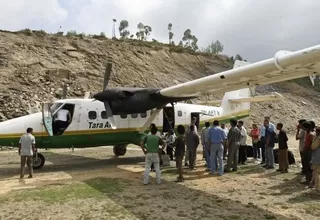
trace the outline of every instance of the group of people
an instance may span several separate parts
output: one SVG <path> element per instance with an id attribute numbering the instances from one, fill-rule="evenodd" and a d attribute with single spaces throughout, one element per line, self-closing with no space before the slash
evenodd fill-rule
<path id="1" fill-rule="evenodd" d="M 161 147 L 160 152 L 167 148 L 167 153 L 173 161 L 173 151 L 178 172 L 177 182 L 184 181 L 182 165 L 184 159 L 185 165 L 191 170 L 195 169 L 196 161 L 196 154 L 198 146 L 201 143 L 203 147 L 203 157 L 206 162 L 207 171 L 214 175 L 222 175 L 226 172 L 238 171 L 238 164 L 245 164 L 247 160 L 247 137 L 251 137 L 252 143 L 253 157 L 257 160 L 261 158 L 261 163 L 265 169 L 274 169 L 274 147 L 278 144 L 278 157 L 279 167 L 278 172 L 287 173 L 289 168 L 288 153 L 288 137 L 281 123 L 274 124 L 270 122 L 270 117 L 265 117 L 263 124 L 259 127 L 254 123 L 251 130 L 248 134 L 243 121 L 230 120 L 230 129 L 226 128 L 225 124 L 220 125 L 219 121 L 215 120 L 211 127 L 209 122 L 205 122 L 205 125 L 199 136 L 195 118 L 193 118 L 191 124 L 186 128 L 182 125 L 177 125 L 177 130 L 178 136 L 175 136 L 174 131 L 170 130 L 166 135 L 163 141 L 155 125 L 151 125 L 151 130 L 148 136 L 142 141 L 141 146 L 146 155 L 146 164 L 144 178 L 144 184 L 148 184 L 149 172 L 153 163 L 155 168 L 157 183 L 161 182 L 160 174 L 161 175 L 159 162 L 161 157 L 159 154 L 159 144 Z M 302 172 L 305 176 L 303 183 L 320 190 L 320 126 L 316 126 L 313 121 L 300 120 L 297 129 L 296 139 L 299 140 L 299 146 L 302 164 Z M 223 162 L 225 158 L 227 162 L 225 167 Z"/>

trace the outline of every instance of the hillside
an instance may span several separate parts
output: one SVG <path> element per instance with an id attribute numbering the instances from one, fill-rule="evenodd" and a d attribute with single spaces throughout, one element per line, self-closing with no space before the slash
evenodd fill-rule
<path id="1" fill-rule="evenodd" d="M 214 56 L 203 54 L 197 54 L 184 51 L 177 47 L 172 47 L 162 44 L 149 42 L 112 40 L 100 38 L 76 37 L 68 38 L 64 36 L 51 35 L 40 32 L 27 33 L 19 32 L 10 32 L 0 31 L 0 95 L 1 99 L 0 118 L 3 120 L 27 114 L 30 106 L 39 108 L 40 102 L 47 101 L 60 97 L 63 83 L 67 83 L 70 87 L 68 96 L 82 97 L 86 91 L 97 92 L 102 91 L 102 86 L 104 65 L 108 56 L 113 57 L 113 71 L 109 85 L 115 87 L 120 86 L 161 88 L 220 72 L 232 68 L 232 63 L 228 57 L 220 55 Z M 319 98 L 319 93 L 291 82 L 259 88 L 259 92 L 264 93 L 272 91 L 279 91 L 286 98 L 276 103 L 253 104 L 251 116 L 245 123 L 260 122 L 265 114 L 272 115 L 272 119 L 287 124 L 288 130 L 293 130 L 298 119 L 304 116 L 315 120 L 319 120 L 317 105 Z"/>

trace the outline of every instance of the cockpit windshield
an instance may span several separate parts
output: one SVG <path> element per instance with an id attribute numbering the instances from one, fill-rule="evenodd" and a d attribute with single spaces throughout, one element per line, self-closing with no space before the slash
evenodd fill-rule
<path id="1" fill-rule="evenodd" d="M 56 103 L 52 103 L 49 108 L 50 108 L 51 115 L 53 115 L 56 111 L 57 109 L 61 107 L 64 103 L 60 103 L 54 102 Z"/>

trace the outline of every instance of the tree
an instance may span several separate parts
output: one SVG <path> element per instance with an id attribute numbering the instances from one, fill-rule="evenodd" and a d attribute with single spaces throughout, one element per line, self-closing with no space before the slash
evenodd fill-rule
<path id="1" fill-rule="evenodd" d="M 183 41 L 180 41 L 178 45 L 178 46 L 183 47 Z"/>
<path id="2" fill-rule="evenodd" d="M 195 35 L 192 35 L 192 40 L 191 45 L 190 45 L 192 50 L 197 51 L 198 49 L 198 45 L 197 44 L 198 40 Z"/>
<path id="3" fill-rule="evenodd" d="M 144 24 L 140 22 L 137 26 L 138 30 L 138 32 L 136 34 L 137 38 L 141 40 L 144 40 L 144 32 L 145 34 Z"/>
<path id="4" fill-rule="evenodd" d="M 243 59 L 238 53 L 235 57 L 235 61 L 236 60 L 242 61 Z"/>
<path id="5" fill-rule="evenodd" d="M 182 41 L 186 42 L 185 45 L 185 47 L 189 47 L 190 45 L 190 41 L 192 38 L 191 31 L 192 30 L 188 29 L 184 32 L 184 35 L 182 39 Z"/>
<path id="6" fill-rule="evenodd" d="M 172 30 L 172 23 L 170 23 L 168 24 L 168 28 L 169 34 L 168 32 L 169 36 L 169 44 L 172 44 L 172 40 L 174 35 L 171 30 Z"/>
<path id="7" fill-rule="evenodd" d="M 185 47 L 193 50 L 196 51 L 198 50 L 198 46 L 197 44 L 198 40 L 196 36 L 192 34 L 190 29 L 187 29 L 184 33 L 183 39 L 181 40 L 186 42 L 184 46 Z"/>
<path id="8" fill-rule="evenodd" d="M 144 39 L 146 40 L 148 36 L 149 36 L 152 31 L 152 28 L 150 26 L 146 25 L 144 27 L 145 38 Z"/>
<path id="9" fill-rule="evenodd" d="M 205 52 L 216 54 L 217 54 L 223 51 L 224 48 L 222 44 L 217 40 L 213 43 L 213 41 L 210 45 L 209 44 L 205 50 Z"/>
<path id="10" fill-rule="evenodd" d="M 126 30 L 128 28 L 129 24 L 130 23 L 126 20 L 122 20 L 120 23 L 119 27 L 119 31 L 121 38 L 126 38 L 130 35 L 130 31 Z"/>
<path id="11" fill-rule="evenodd" d="M 130 37 L 132 40 L 134 38 L 134 34 L 131 34 Z"/>

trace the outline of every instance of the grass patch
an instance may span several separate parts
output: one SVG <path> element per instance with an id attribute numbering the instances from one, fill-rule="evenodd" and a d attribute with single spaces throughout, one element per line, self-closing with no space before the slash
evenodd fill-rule
<path id="1" fill-rule="evenodd" d="M 122 180 L 118 179 L 98 178 L 93 179 L 89 179 L 83 183 L 75 183 L 66 185 L 58 186 L 54 185 L 39 189 L 20 190 L 13 193 L 9 194 L 7 198 L 3 198 L 1 199 L 8 200 L 22 201 L 27 198 L 31 200 L 40 200 L 48 203 L 52 203 L 61 202 L 79 199 L 94 198 L 103 198 L 107 195 L 108 197 L 116 193 L 122 192 L 125 188 L 127 183 Z"/>
<path id="2" fill-rule="evenodd" d="M 265 219 L 277 219 L 276 216 L 267 214 L 264 215 Z"/>

